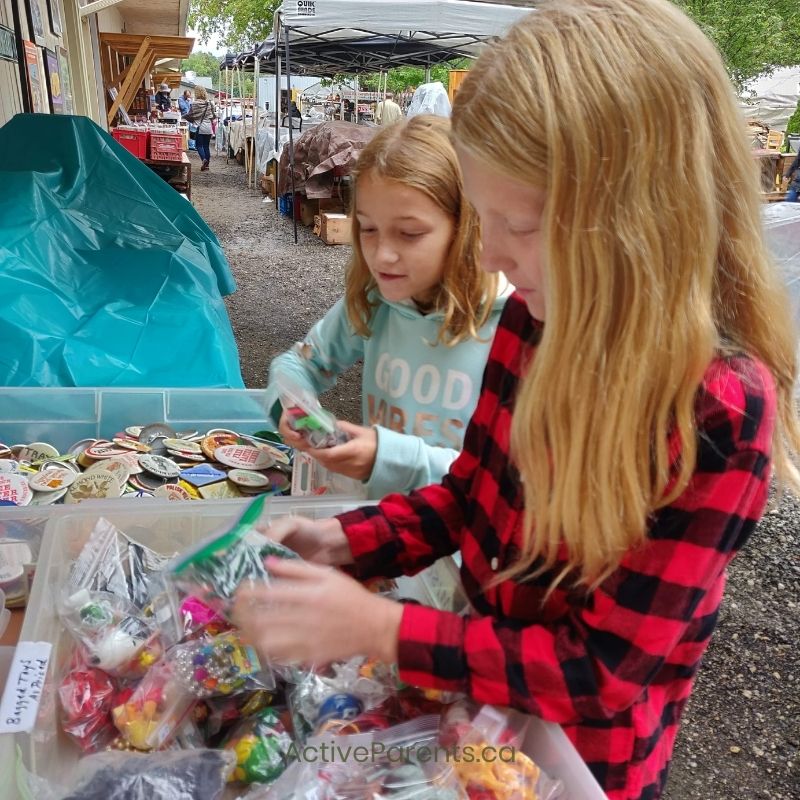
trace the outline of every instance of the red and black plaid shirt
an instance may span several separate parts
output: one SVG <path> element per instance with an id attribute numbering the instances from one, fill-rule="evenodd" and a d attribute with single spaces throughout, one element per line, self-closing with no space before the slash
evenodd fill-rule
<path id="1" fill-rule="evenodd" d="M 698 460 L 690 485 L 675 502 L 653 514 L 647 545 L 627 554 L 616 571 L 589 595 L 558 589 L 541 605 L 553 571 L 527 581 L 511 580 L 483 591 L 495 572 L 516 560 L 524 506 L 519 476 L 508 457 L 512 404 L 522 364 L 528 363 L 542 331 L 518 296 L 512 296 L 503 312 L 486 369 L 480 400 L 467 431 L 463 452 L 442 482 L 406 496 L 391 495 L 375 506 L 340 515 L 361 578 L 411 574 L 459 548 L 463 559 L 461 577 L 474 609 L 467 617 L 410 604 L 405 607 L 399 634 L 399 663 L 402 680 L 421 686 L 466 692 L 479 702 L 514 707 L 562 726 L 611 800 L 658 799 L 664 786 L 679 719 L 716 621 L 724 587 L 726 566 L 754 529 L 767 500 L 776 399 L 772 377 L 761 363 L 745 356 L 713 361 L 697 396 Z"/>

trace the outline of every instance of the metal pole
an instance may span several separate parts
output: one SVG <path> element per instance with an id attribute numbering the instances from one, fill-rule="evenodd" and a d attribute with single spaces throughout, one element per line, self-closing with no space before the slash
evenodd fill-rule
<path id="1" fill-rule="evenodd" d="M 285 41 L 286 59 L 287 97 L 287 109 L 289 113 L 289 158 L 292 196 L 292 215 L 294 235 L 294 243 L 298 244 L 298 234 L 297 217 L 294 205 L 296 197 L 294 149 L 293 128 L 291 110 L 291 82 L 290 39 L 290 28 L 283 28 Z"/>
<path id="2" fill-rule="evenodd" d="M 276 156 L 275 183 L 275 207 L 276 213 L 279 213 L 279 189 L 278 185 L 279 175 L 279 167 L 280 163 L 277 154 L 279 153 L 280 131 L 281 93 L 280 95 L 281 62 L 279 49 L 280 31 L 280 17 L 277 13 L 274 18 L 274 26 L 275 48 L 274 52 L 275 60 L 275 124 L 274 149 Z"/>
<path id="3" fill-rule="evenodd" d="M 355 77 L 355 123 L 358 124 L 359 118 L 359 77 L 357 74 Z"/>
<path id="4" fill-rule="evenodd" d="M 253 188 L 255 188 L 258 176 L 257 163 L 257 138 L 259 127 L 260 99 L 259 85 L 260 67 L 260 58 L 256 52 L 254 68 L 254 145 L 253 172 Z"/>

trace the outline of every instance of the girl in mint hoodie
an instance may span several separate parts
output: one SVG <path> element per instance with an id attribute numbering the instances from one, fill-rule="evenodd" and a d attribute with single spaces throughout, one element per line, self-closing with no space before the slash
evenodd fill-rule
<path id="1" fill-rule="evenodd" d="M 473 209 L 463 198 L 461 172 L 449 138 L 449 121 L 440 117 L 420 116 L 380 131 L 360 154 L 353 192 L 353 253 L 346 275 L 346 293 L 297 345 L 271 362 L 269 388 L 274 392 L 281 377 L 317 395 L 333 386 L 338 375 L 363 359 L 362 404 L 363 426 L 339 422 L 350 440 L 328 449 L 311 449 L 305 439 L 290 429 L 283 415 L 278 428 L 289 445 L 308 452 L 329 470 L 363 482 L 369 499 L 378 499 L 391 492 L 406 492 L 441 480 L 462 447 L 464 431 L 476 404 L 489 348 L 508 291 L 498 292 L 497 278 L 480 269 L 479 226 Z"/>

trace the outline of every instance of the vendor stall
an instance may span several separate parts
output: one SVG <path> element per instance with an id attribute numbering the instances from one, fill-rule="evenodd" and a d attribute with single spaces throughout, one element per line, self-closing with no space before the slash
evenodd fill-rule
<path id="1" fill-rule="evenodd" d="M 285 71 L 287 88 L 291 87 L 291 77 L 293 73 L 327 76 L 343 73 L 360 74 L 382 71 L 400 65 L 430 66 L 460 58 L 474 58 L 492 38 L 503 34 L 514 21 L 531 12 L 529 8 L 469 0 L 319 0 L 311 4 L 288 0 L 275 13 L 273 33 L 258 48 L 233 59 L 235 68 L 274 73 L 280 82 L 281 69 Z M 294 175 L 294 133 L 289 128 L 289 161 Z M 359 87 L 356 81 L 353 122 L 359 122 Z M 276 96 L 276 107 L 280 107 L 280 96 Z"/>

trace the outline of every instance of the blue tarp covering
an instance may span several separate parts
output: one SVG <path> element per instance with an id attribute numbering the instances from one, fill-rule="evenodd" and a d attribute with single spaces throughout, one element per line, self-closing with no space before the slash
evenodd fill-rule
<path id="1" fill-rule="evenodd" d="M 235 291 L 235 283 L 219 241 L 189 202 L 86 117 L 21 113 L 0 129 L 0 385 L 33 386 L 98 386 L 243 387 L 238 352 L 222 296 Z"/>

